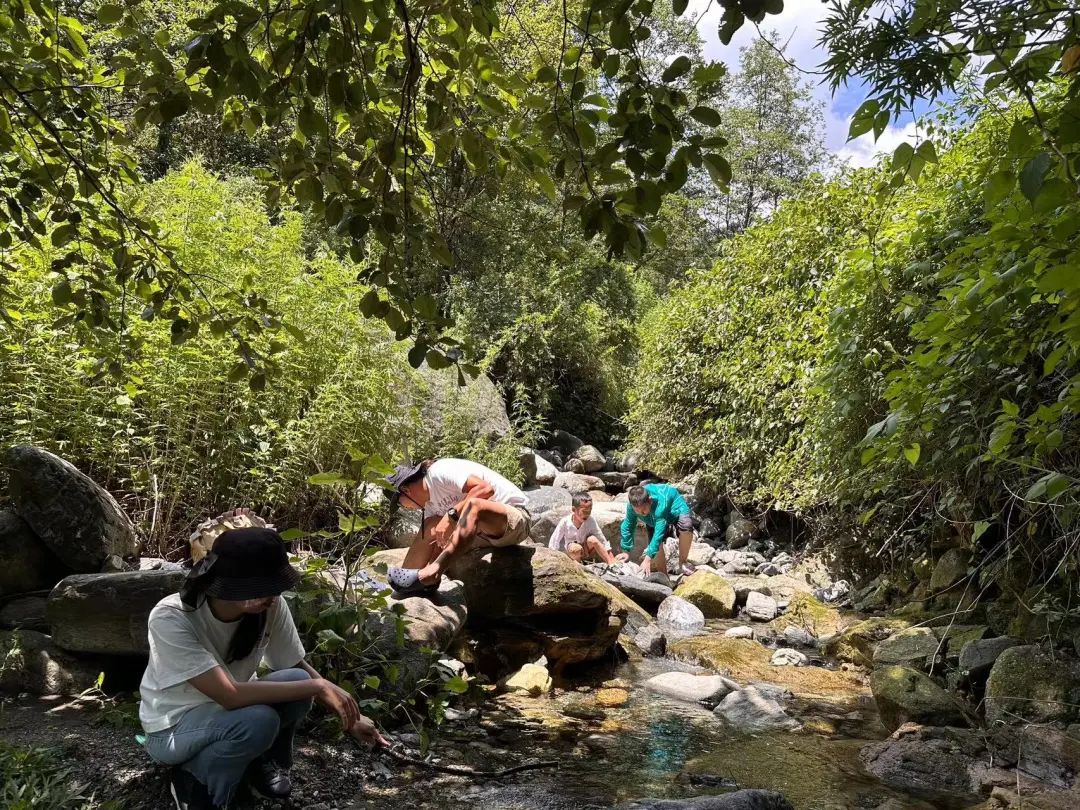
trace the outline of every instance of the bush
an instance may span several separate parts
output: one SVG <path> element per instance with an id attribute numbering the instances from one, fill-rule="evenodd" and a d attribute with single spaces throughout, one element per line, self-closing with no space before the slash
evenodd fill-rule
<path id="1" fill-rule="evenodd" d="M 86 794 L 84 787 L 74 783 L 69 769 L 62 764 L 63 754 L 55 750 L 35 748 L 21 748 L 0 742 L 0 806 L 8 810 L 122 810 L 123 804 L 117 801 L 99 800 L 95 794 Z"/>

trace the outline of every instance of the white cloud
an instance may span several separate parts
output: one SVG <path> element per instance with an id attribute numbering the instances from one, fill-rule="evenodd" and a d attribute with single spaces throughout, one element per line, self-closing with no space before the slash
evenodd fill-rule
<path id="1" fill-rule="evenodd" d="M 842 161 L 854 166 L 869 166 L 882 152 L 890 152 L 904 140 L 914 141 L 915 129 L 913 122 L 900 127 L 890 126 L 875 144 L 870 133 L 848 143 L 847 137 L 851 114 L 864 98 L 858 88 L 840 88 L 835 97 L 821 75 L 806 75 L 806 79 L 814 85 L 814 96 L 825 105 L 825 139 L 827 148 Z M 800 69 L 818 72 L 828 53 L 819 45 L 821 26 L 828 13 L 829 6 L 821 0 L 787 0 L 784 10 L 779 16 L 768 15 L 761 25 L 761 31 L 777 30 L 781 43 L 786 43 L 785 53 Z M 704 42 L 704 53 L 707 58 L 726 63 L 731 70 L 738 70 L 740 48 L 748 46 L 758 37 L 758 32 L 752 23 L 746 22 L 727 47 L 719 42 L 718 27 L 723 10 L 718 3 L 707 0 L 691 0 L 688 13 L 699 17 L 698 30 Z"/>

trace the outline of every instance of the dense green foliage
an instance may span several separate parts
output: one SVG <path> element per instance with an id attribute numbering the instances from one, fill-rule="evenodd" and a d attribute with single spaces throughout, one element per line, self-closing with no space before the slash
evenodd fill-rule
<path id="1" fill-rule="evenodd" d="M 88 792 L 81 786 L 74 784 L 69 770 L 62 765 L 59 754 L 56 750 L 19 748 L 0 742 L 0 805 L 9 810 L 122 810 L 123 804 L 116 801 L 99 799 L 95 792 Z"/>
<path id="2" fill-rule="evenodd" d="M 1076 567 L 1074 522 L 1080 483 L 1076 414 L 1080 384 L 1078 306 L 1080 204 L 1073 186 L 1041 161 L 1043 144 L 1029 108 L 982 109 L 975 126 L 962 126 L 938 163 L 924 170 L 918 182 L 892 188 L 892 164 L 815 186 L 782 206 L 772 219 L 728 243 L 714 269 L 696 275 L 647 325 L 641 378 L 633 408 L 634 438 L 667 470 L 695 470 L 739 499 L 817 514 L 847 510 L 846 535 L 862 535 L 869 552 L 928 540 L 944 527 L 996 554 L 1014 552 L 1021 538 L 1039 538 L 1028 554 L 1045 575 Z M 1039 98 L 1045 113 L 1064 110 L 1060 93 Z"/>

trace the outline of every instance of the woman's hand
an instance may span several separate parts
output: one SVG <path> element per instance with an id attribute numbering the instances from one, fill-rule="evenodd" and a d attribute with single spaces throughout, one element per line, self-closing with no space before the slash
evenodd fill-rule
<path id="1" fill-rule="evenodd" d="M 644 554 L 640 564 L 640 568 L 646 578 L 652 573 L 652 558 Z"/>
<path id="2" fill-rule="evenodd" d="M 343 728 L 350 731 L 362 718 L 366 720 L 360 712 L 355 699 L 345 690 L 324 679 L 315 700 L 322 706 L 334 713 L 340 718 Z"/>
<path id="3" fill-rule="evenodd" d="M 373 746 L 379 746 L 388 747 L 392 744 L 385 738 L 380 733 L 372 720 L 361 714 L 358 719 L 348 730 L 351 735 L 358 740 Z"/>
<path id="4" fill-rule="evenodd" d="M 619 563 L 628 562 L 630 558 L 630 554 L 623 552 L 615 556 L 615 561 Z"/>

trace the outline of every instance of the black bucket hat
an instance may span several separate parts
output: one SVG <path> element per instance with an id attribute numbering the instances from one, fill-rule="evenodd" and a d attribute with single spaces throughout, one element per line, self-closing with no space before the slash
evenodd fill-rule
<path id="1" fill-rule="evenodd" d="M 391 486 L 394 493 L 400 496 L 404 487 L 424 474 L 423 466 L 423 462 L 419 462 L 414 464 L 403 464 L 397 465 L 394 472 L 387 479 Z"/>
<path id="2" fill-rule="evenodd" d="M 209 581 L 203 590 L 206 595 L 226 600 L 237 601 L 266 598 L 278 595 L 297 586 L 301 580 L 301 574 L 289 564 L 288 547 L 279 534 L 272 529 L 251 527 L 228 530 L 217 537 L 209 554 L 193 567 L 188 576 L 188 584 L 194 585 L 195 580 L 205 576 Z"/>

